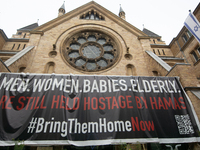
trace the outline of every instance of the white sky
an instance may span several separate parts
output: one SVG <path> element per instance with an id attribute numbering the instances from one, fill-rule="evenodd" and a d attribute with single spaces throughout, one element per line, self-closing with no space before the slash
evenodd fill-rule
<path id="1" fill-rule="evenodd" d="M 143 23 L 144 27 L 157 34 L 162 36 L 162 40 L 169 44 L 173 38 L 177 35 L 183 26 L 185 20 L 189 13 L 189 10 L 194 11 L 198 4 L 199 4 L 200 0 L 94 0 L 99 4 L 118 16 L 120 6 L 121 5 L 126 14 L 126 21 L 141 30 L 143 29 Z M 9 39 L 18 29 L 36 22 L 39 18 L 39 26 L 57 17 L 58 13 L 58 9 L 63 5 L 64 0 L 0 0 L 0 28 L 3 29 Z M 92 0 L 65 0 L 65 5 L 66 13 L 87 3 Z"/>

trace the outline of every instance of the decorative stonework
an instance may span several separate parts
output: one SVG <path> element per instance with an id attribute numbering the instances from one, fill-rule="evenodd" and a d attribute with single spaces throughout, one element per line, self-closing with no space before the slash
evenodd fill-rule
<path id="1" fill-rule="evenodd" d="M 128 60 L 132 60 L 133 57 L 132 56 L 129 52 L 129 46 L 127 49 L 127 53 L 123 56 Z"/>
<path id="2" fill-rule="evenodd" d="M 80 19 L 94 20 L 105 20 L 105 18 L 99 13 L 95 10 L 91 9 L 93 10 L 88 11 L 88 12 L 83 14 L 83 15 L 80 16 Z"/>
<path id="3" fill-rule="evenodd" d="M 57 53 L 56 51 L 52 51 L 50 52 L 49 53 L 49 57 L 53 58 L 56 57 Z"/>
<path id="4" fill-rule="evenodd" d="M 119 57 L 119 49 L 117 46 L 115 41 L 108 35 L 104 33 L 97 31 L 93 31 L 87 30 L 75 34 L 69 38 L 66 39 L 63 44 L 61 52 L 65 61 L 72 66 L 77 69 L 83 71 L 90 72 L 94 72 L 104 70 L 114 65 L 118 59 Z"/>
<path id="5" fill-rule="evenodd" d="M 132 60 L 132 58 L 133 58 L 131 54 L 125 54 L 124 57 L 128 60 Z"/>

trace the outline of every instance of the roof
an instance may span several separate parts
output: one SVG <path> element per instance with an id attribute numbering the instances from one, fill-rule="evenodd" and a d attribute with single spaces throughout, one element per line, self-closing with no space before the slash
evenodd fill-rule
<path id="1" fill-rule="evenodd" d="M 8 38 L 5 33 L 2 29 L 0 29 L 0 33 L 5 40 L 9 39 Z"/>
<path id="2" fill-rule="evenodd" d="M 63 4 L 60 8 L 60 9 L 64 9 L 65 11 L 65 7 L 64 2 Z"/>
<path id="3" fill-rule="evenodd" d="M 87 11 L 93 9 L 94 9 L 103 16 L 110 19 L 115 22 L 122 27 L 125 28 L 137 36 L 146 37 L 148 38 L 146 34 L 134 26 L 123 19 L 118 17 L 118 16 L 105 8 L 94 1 L 92 1 L 79 7 L 61 16 L 49 21 L 42 25 L 34 29 L 32 32 L 37 31 L 37 32 L 42 31 L 40 32 L 45 32 L 53 28 L 62 23 L 63 23 L 76 16 L 79 16 L 83 14 Z M 87 25 L 90 25 L 90 23 L 87 23 Z M 79 24 L 79 25 L 80 27 L 83 25 Z"/>
<path id="4" fill-rule="evenodd" d="M 144 33 L 151 37 L 162 37 L 149 30 L 145 28 L 143 30 Z"/>
<path id="5" fill-rule="evenodd" d="M 121 6 L 121 5 L 120 3 L 120 8 L 119 13 L 124 12 L 125 13 Z"/>
<path id="6" fill-rule="evenodd" d="M 38 28 L 38 23 L 33 23 L 33 24 L 23 27 L 17 30 L 18 31 L 30 31 L 36 28 L 37 26 Z"/>

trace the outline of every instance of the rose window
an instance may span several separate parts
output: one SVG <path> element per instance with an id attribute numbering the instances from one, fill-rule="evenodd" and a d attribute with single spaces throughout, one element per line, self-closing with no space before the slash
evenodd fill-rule
<path id="1" fill-rule="evenodd" d="M 87 31 L 76 34 L 65 41 L 62 50 L 63 55 L 65 59 L 70 65 L 79 70 L 93 72 L 103 70 L 108 68 L 112 66 L 116 61 L 118 57 L 119 53 L 115 41 L 109 36 L 103 33 L 90 31 Z"/>

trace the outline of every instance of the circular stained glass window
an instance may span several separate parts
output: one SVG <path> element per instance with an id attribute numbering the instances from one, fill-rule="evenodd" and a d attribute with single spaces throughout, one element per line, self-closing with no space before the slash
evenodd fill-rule
<path id="1" fill-rule="evenodd" d="M 102 45 L 106 43 L 106 39 L 105 38 L 101 38 L 97 40 L 98 43 Z"/>
<path id="2" fill-rule="evenodd" d="M 82 44 L 86 42 L 86 39 L 83 37 L 79 37 L 77 41 L 78 41 L 78 43 Z"/>
<path id="3" fill-rule="evenodd" d="M 76 34 L 69 38 L 65 40 L 64 44 L 62 48 L 62 53 L 65 59 L 70 65 L 79 70 L 91 72 L 100 71 L 108 68 L 112 66 L 117 60 L 119 56 L 119 51 L 114 40 L 109 36 L 105 34 L 100 32 L 89 31 L 85 31 Z"/>
<path id="4" fill-rule="evenodd" d="M 91 44 L 87 45 L 87 46 L 83 48 L 82 52 L 85 57 L 88 58 L 93 58 L 94 59 L 100 56 L 101 52 L 100 48 L 95 45 L 89 45 Z"/>
<path id="5" fill-rule="evenodd" d="M 75 50 L 78 50 L 80 47 L 80 45 L 74 43 L 70 45 L 71 48 Z"/>

